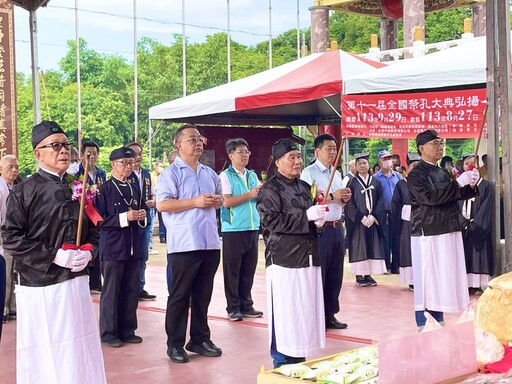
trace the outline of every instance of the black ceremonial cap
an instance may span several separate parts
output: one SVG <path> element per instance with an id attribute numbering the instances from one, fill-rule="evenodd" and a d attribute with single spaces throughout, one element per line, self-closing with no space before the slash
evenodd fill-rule
<path id="1" fill-rule="evenodd" d="M 110 161 L 118 160 L 126 158 L 135 158 L 135 153 L 132 149 L 124 147 L 120 148 L 115 149 L 111 152 L 110 157 L 109 156 Z"/>
<path id="2" fill-rule="evenodd" d="M 33 127 L 31 140 L 34 150 L 38 144 L 47 137 L 54 134 L 61 133 L 67 135 L 63 130 L 56 122 L 52 121 L 48 121 L 44 120 L 38 124 Z"/>
<path id="3" fill-rule="evenodd" d="M 275 161 L 276 160 L 280 158 L 287 153 L 293 150 L 298 150 L 299 148 L 297 143 L 293 140 L 289 138 L 283 138 L 285 139 L 280 139 L 272 145 L 272 155 Z"/>
<path id="4" fill-rule="evenodd" d="M 369 153 L 367 152 L 363 152 L 365 153 L 358 153 L 354 155 L 354 158 L 356 162 L 361 159 L 364 159 L 369 160 Z"/>
<path id="5" fill-rule="evenodd" d="M 417 135 L 416 139 L 416 143 L 417 147 L 418 147 L 436 139 L 441 139 L 437 132 L 434 130 L 426 130 Z"/>
<path id="6" fill-rule="evenodd" d="M 411 165 L 410 164 L 421 159 L 421 157 L 418 153 L 414 152 L 408 152 L 406 161 L 407 165 Z"/>

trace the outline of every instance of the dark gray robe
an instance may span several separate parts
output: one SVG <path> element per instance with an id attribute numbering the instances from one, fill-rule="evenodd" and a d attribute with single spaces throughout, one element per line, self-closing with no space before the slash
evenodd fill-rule
<path id="1" fill-rule="evenodd" d="M 470 274 L 480 274 L 493 275 L 494 269 L 491 234 L 491 214 L 493 197 L 490 183 L 486 180 L 480 179 L 478 186 L 479 194 L 471 204 L 470 220 L 462 217 L 462 210 L 467 201 L 459 201 L 458 205 L 461 212 L 461 222 L 467 273 Z"/>
<path id="2" fill-rule="evenodd" d="M 369 193 L 372 201 L 372 209 L 371 213 L 379 223 L 384 223 L 386 219 L 383 197 L 383 189 L 380 181 L 370 175 L 367 185 L 363 186 L 364 182 L 358 175 L 350 180 L 348 186 L 352 191 L 352 196 L 345 208 L 345 215 L 348 240 L 349 258 L 349 262 L 352 263 L 371 259 L 384 260 L 383 233 L 381 226 L 376 223 L 368 228 L 361 223 L 362 218 L 370 214 L 366 205 L 365 195 Z"/>

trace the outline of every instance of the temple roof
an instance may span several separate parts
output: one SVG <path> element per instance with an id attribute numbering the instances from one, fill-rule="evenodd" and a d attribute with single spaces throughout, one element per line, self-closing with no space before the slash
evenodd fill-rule
<path id="1" fill-rule="evenodd" d="M 368 16 L 372 16 L 381 18 L 385 17 L 382 11 L 382 0 L 314 0 L 314 6 L 327 6 L 336 11 L 345 11 Z M 424 0 L 425 8 L 425 12 L 429 12 L 452 8 L 467 6 L 480 3 L 485 3 L 485 0 Z"/>

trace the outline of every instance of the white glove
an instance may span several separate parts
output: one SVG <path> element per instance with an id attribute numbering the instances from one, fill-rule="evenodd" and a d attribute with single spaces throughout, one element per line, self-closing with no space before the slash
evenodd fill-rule
<path id="1" fill-rule="evenodd" d="M 367 216 L 363 216 L 363 219 L 362 217 L 361 222 L 363 225 L 368 227 L 368 218 Z"/>
<path id="2" fill-rule="evenodd" d="M 377 221 L 375 217 L 373 215 L 369 215 L 367 219 L 366 227 L 367 226 L 369 228 Z"/>
<path id="3" fill-rule="evenodd" d="M 73 267 L 70 272 L 79 272 L 83 270 L 88 264 L 91 259 L 92 261 L 92 252 L 88 251 L 77 250 L 75 256 L 72 261 Z"/>
<path id="4" fill-rule="evenodd" d="M 54 263 L 62 267 L 71 269 L 74 267 L 73 262 L 77 252 L 76 250 L 67 250 L 59 249 L 53 261 L 53 263 Z"/>
<path id="5" fill-rule="evenodd" d="M 404 205 L 402 208 L 401 215 L 401 219 L 405 221 L 410 221 L 411 217 L 411 205 Z"/>
<path id="6" fill-rule="evenodd" d="M 308 221 L 312 221 L 323 220 L 325 223 L 325 218 L 327 213 L 328 207 L 327 205 L 323 204 L 319 205 L 314 205 L 307 209 L 306 214 L 307 212 L 307 214 Z"/>
<path id="7" fill-rule="evenodd" d="M 324 218 L 320 219 L 314 221 L 314 224 L 319 228 L 320 228 L 324 225 L 326 220 L 326 215 Z"/>
<path id="8" fill-rule="evenodd" d="M 480 176 L 479 172 L 476 168 L 469 172 L 472 172 L 471 181 L 470 179 L 469 185 L 473 188 L 476 186 L 479 180 Z"/>
<path id="9" fill-rule="evenodd" d="M 459 182 L 460 187 L 463 187 L 470 184 L 471 181 L 473 176 L 473 171 L 464 171 L 457 179 L 458 184 Z"/>

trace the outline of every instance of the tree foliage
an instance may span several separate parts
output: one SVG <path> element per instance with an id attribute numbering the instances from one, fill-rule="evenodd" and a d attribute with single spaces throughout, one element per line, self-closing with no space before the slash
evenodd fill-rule
<path id="1" fill-rule="evenodd" d="M 101 145 L 99 164 L 109 169 L 108 154 L 112 149 L 132 140 L 134 135 L 134 67 L 132 62 L 117 54 L 103 54 L 90 49 L 84 39 L 80 39 L 81 121 L 83 138 L 95 140 Z M 166 44 L 144 36 L 138 41 L 137 54 L 138 139 L 148 151 L 149 133 L 148 109 L 153 106 L 183 96 L 182 35 L 174 34 Z M 77 140 L 77 74 L 75 41 L 68 41 L 68 52 L 60 59 L 58 71 L 43 72 L 40 78 L 41 88 L 41 118 L 55 120 L 67 131 L 73 140 Z M 228 79 L 227 36 L 224 32 L 207 36 L 202 43 L 186 43 L 186 71 L 187 95 L 226 83 Z M 371 33 L 379 34 L 379 19 L 336 12 L 330 18 L 330 38 L 338 41 L 340 48 L 346 51 L 359 53 L 368 52 Z M 35 168 L 30 140 L 30 135 L 34 120 L 31 79 L 22 74 L 17 74 L 18 146 L 21 171 L 24 175 L 33 172 Z M 269 43 L 266 39 L 253 46 L 247 46 L 231 40 L 231 80 L 235 80 L 269 69 Z M 470 8 L 452 10 L 426 14 L 426 42 L 448 40 L 461 37 L 463 18 L 470 16 Z M 272 38 L 272 65 L 277 66 L 297 59 L 297 29 L 292 29 Z M 172 137 L 177 125 L 152 122 L 152 153 L 154 158 L 164 158 L 172 148 Z M 366 151 L 372 153 L 371 162 L 379 150 L 390 147 L 390 141 L 377 139 L 351 139 L 350 154 Z M 460 141 L 450 141 L 447 152 L 455 157 L 470 149 L 473 140 Z M 303 39 L 309 44 L 310 30 L 300 31 L 301 44 Z"/>

